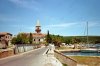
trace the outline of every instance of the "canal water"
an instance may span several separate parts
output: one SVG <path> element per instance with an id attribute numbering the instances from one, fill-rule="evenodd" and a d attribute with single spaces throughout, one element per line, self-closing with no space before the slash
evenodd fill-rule
<path id="1" fill-rule="evenodd" d="M 69 56 L 100 56 L 100 52 L 84 52 L 86 53 L 82 52 L 63 52 L 64 55 Z"/>

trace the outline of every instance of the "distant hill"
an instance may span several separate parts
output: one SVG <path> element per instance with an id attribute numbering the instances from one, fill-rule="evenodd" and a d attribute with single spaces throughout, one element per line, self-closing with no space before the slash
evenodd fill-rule
<path id="1" fill-rule="evenodd" d="M 74 38 L 80 39 L 81 42 L 86 42 L 87 40 L 87 36 L 64 36 L 64 40 L 70 40 Z M 100 43 L 100 36 L 88 36 L 89 43 L 96 43 L 94 44 L 99 43 Z"/>

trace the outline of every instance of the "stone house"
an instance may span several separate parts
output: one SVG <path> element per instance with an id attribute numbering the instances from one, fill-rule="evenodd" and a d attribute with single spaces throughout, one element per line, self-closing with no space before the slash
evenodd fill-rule
<path id="1" fill-rule="evenodd" d="M 0 32 L 0 48 L 7 48 L 7 46 L 10 46 L 12 38 L 12 34 L 7 32 Z"/>

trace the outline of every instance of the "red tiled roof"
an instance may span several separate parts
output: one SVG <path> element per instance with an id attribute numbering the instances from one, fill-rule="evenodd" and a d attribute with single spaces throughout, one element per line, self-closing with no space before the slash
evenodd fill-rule
<path id="1" fill-rule="evenodd" d="M 11 33 L 5 32 L 0 32 L 0 35 L 8 35 L 6 34 L 13 35 Z"/>
<path id="2" fill-rule="evenodd" d="M 37 33 L 33 33 L 33 35 L 32 33 L 33 37 L 45 37 L 46 35 L 47 34 Z"/>
<path id="3" fill-rule="evenodd" d="M 35 37 L 45 37 L 46 35 L 47 34 L 37 33 L 32 33 L 32 36 Z M 29 33 L 23 33 L 26 34 L 28 36 L 31 34 Z"/>

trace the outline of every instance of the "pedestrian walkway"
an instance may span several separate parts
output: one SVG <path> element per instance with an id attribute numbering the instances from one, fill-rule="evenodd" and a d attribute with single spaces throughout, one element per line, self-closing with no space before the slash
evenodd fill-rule
<path id="1" fill-rule="evenodd" d="M 44 66 L 62 66 L 62 64 L 59 60 L 54 57 L 54 51 L 53 50 L 49 50 L 47 54 L 45 54 L 45 62 Z"/>

